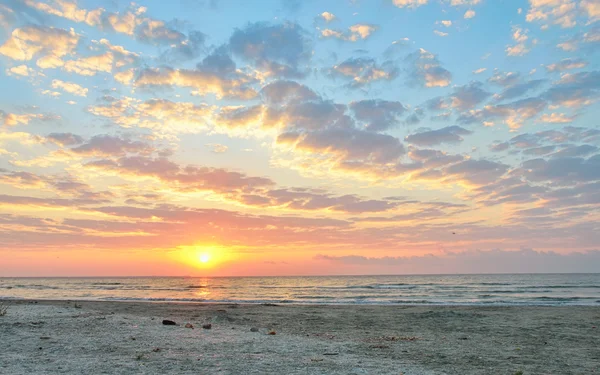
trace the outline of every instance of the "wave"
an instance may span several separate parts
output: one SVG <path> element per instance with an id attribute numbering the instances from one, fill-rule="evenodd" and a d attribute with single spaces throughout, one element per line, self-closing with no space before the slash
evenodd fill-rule
<path id="1" fill-rule="evenodd" d="M 19 284 L 15 285 L 10 285 L 4 286 L 1 288 L 6 289 L 14 289 L 12 288 L 19 289 L 24 289 L 45 290 L 56 290 L 61 289 L 60 287 L 47 285 L 30 284 L 24 285 Z"/>

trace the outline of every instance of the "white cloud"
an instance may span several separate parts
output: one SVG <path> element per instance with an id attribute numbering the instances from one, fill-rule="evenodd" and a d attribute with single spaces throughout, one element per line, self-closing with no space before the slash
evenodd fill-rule
<path id="1" fill-rule="evenodd" d="M 335 15 L 329 12 L 326 11 L 322 13 L 321 12 L 320 17 L 327 22 L 330 22 L 337 18 L 336 17 Z"/>
<path id="2" fill-rule="evenodd" d="M 71 94 L 84 97 L 87 96 L 88 89 L 81 86 L 77 84 L 71 82 L 67 82 L 60 80 L 56 79 L 52 81 L 51 86 L 56 89 L 60 89 Z"/>
<path id="3" fill-rule="evenodd" d="M 325 29 L 321 31 L 321 36 L 324 38 L 336 38 L 341 40 L 354 42 L 366 39 L 371 36 L 371 34 L 377 30 L 376 26 L 364 24 L 356 24 L 349 27 L 347 31 L 343 31 L 329 29 Z"/>
<path id="4" fill-rule="evenodd" d="M 393 0 L 393 4 L 398 7 L 401 8 L 406 7 L 411 8 L 415 8 L 424 5 L 428 4 L 428 0 Z"/>

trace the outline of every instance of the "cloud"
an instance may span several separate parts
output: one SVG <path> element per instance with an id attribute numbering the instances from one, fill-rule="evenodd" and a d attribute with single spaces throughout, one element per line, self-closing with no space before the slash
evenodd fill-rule
<path id="1" fill-rule="evenodd" d="M 400 39 L 398 40 L 394 40 L 389 47 L 387 47 L 383 54 L 384 57 L 389 59 L 404 52 L 411 43 L 410 39 L 405 37 L 405 38 Z"/>
<path id="2" fill-rule="evenodd" d="M 340 77 L 351 80 L 349 87 L 354 88 L 358 88 L 380 80 L 390 81 L 396 78 L 397 74 L 397 69 L 389 60 L 380 65 L 372 58 L 360 58 L 350 58 L 335 66 L 330 71 L 330 75 L 336 77 Z"/>
<path id="3" fill-rule="evenodd" d="M 46 136 L 46 140 L 61 146 L 71 146 L 80 144 L 84 143 L 84 139 L 80 136 L 72 133 L 51 133 Z"/>
<path id="4" fill-rule="evenodd" d="M 498 105 L 486 105 L 483 109 L 473 110 L 461 114 L 457 120 L 460 124 L 469 124 L 477 122 L 484 123 L 496 119 L 501 119 L 512 129 L 517 129 L 521 127 L 524 121 L 528 120 L 536 116 L 545 109 L 547 104 L 544 100 L 537 98 L 527 98 L 506 104 Z"/>
<path id="5" fill-rule="evenodd" d="M 512 29 L 513 33 L 511 38 L 518 43 L 512 46 L 507 46 L 505 50 L 508 56 L 523 56 L 529 53 L 532 45 L 536 43 L 535 40 L 529 42 L 528 30 L 522 28 L 518 26 L 513 26 Z"/>
<path id="6" fill-rule="evenodd" d="M 140 125 L 160 130 L 176 129 L 181 132 L 195 127 L 200 128 L 205 128 L 212 114 L 213 108 L 205 104 L 196 104 L 188 102 L 175 102 L 165 99 L 150 99 L 136 106 L 137 114 L 148 120 L 147 122 Z"/>
<path id="7" fill-rule="evenodd" d="M 579 107 L 591 104 L 600 94 L 600 71 L 592 71 L 590 72 L 568 73 L 563 75 L 560 80 L 554 83 L 553 86 L 540 95 L 554 105 L 560 105 L 568 107 Z"/>
<path id="8" fill-rule="evenodd" d="M 522 96 L 531 91 L 536 89 L 548 81 L 541 79 L 537 80 L 532 80 L 525 82 L 521 83 L 517 83 L 505 88 L 501 93 L 494 95 L 495 101 L 501 101 L 510 99 L 514 99 L 518 97 Z"/>
<path id="9" fill-rule="evenodd" d="M 496 142 L 493 144 L 489 146 L 490 150 L 494 152 L 499 152 L 507 150 L 510 146 L 509 142 Z"/>
<path id="10" fill-rule="evenodd" d="M 207 50 L 205 44 L 207 37 L 203 32 L 193 30 L 188 33 L 187 39 L 183 40 L 176 44 L 172 44 L 169 49 L 163 52 L 160 59 L 168 63 L 174 63 L 191 60 L 199 56 Z"/>
<path id="11" fill-rule="evenodd" d="M 472 134 L 472 132 L 458 126 L 450 126 L 436 130 L 426 131 L 409 135 L 405 139 L 405 141 L 418 146 L 431 146 L 446 143 L 459 143 L 463 141 L 462 135 L 467 135 Z"/>
<path id="12" fill-rule="evenodd" d="M 16 20 L 16 16 L 14 11 L 10 8 L 4 5 L 0 5 L 0 28 L 8 31 L 15 22 Z"/>
<path id="13" fill-rule="evenodd" d="M 573 121 L 577 117 L 575 116 L 568 116 L 563 113 L 552 113 L 550 114 L 543 114 L 538 120 L 539 122 L 550 123 L 569 123 Z"/>
<path id="14" fill-rule="evenodd" d="M 582 48 L 591 52 L 595 51 L 600 45 L 600 27 L 596 26 L 589 31 L 584 33 L 580 33 L 560 43 L 556 46 L 564 51 L 574 52 Z"/>
<path id="15" fill-rule="evenodd" d="M 505 164 L 487 160 L 480 160 L 470 159 L 448 166 L 445 170 L 446 175 L 452 179 L 465 182 L 474 185 L 481 185 L 490 183 L 495 181 L 506 173 L 509 166 Z"/>
<path id="16" fill-rule="evenodd" d="M 88 88 L 85 88 L 75 83 L 71 82 L 67 82 L 56 79 L 54 79 L 51 84 L 51 87 L 62 90 L 71 94 L 84 97 L 87 96 Z"/>
<path id="17" fill-rule="evenodd" d="M 476 74 L 480 74 L 486 71 L 488 69 L 486 68 L 480 68 L 475 70 L 471 73 Z"/>
<path id="18" fill-rule="evenodd" d="M 126 70 L 114 73 L 113 78 L 118 82 L 124 85 L 130 85 L 132 81 L 133 81 L 135 76 L 135 72 L 134 69 L 128 69 L 130 70 Z"/>
<path id="19" fill-rule="evenodd" d="M 453 155 L 439 150 L 429 149 L 417 149 L 411 146 L 408 148 L 410 149 L 409 156 L 412 160 L 422 163 L 421 165 L 424 169 L 437 168 L 463 161 L 465 157 L 461 155 Z"/>
<path id="20" fill-rule="evenodd" d="M 217 154 L 221 153 L 225 153 L 229 148 L 228 146 L 220 144 L 206 144 L 205 146 L 210 148 L 212 152 Z"/>
<path id="21" fill-rule="evenodd" d="M 280 104 L 300 102 L 319 99 L 318 95 L 312 90 L 306 86 L 293 81 L 279 80 L 265 85 L 260 92 L 267 104 Z"/>
<path id="22" fill-rule="evenodd" d="M 545 146 L 537 147 L 532 148 L 523 150 L 523 154 L 528 155 L 532 155 L 541 156 L 549 154 L 553 152 L 556 148 L 556 146 L 550 145 L 549 146 Z"/>
<path id="23" fill-rule="evenodd" d="M 300 25 L 289 23 L 272 25 L 265 23 L 252 23 L 241 29 L 236 29 L 229 40 L 229 47 L 234 55 L 252 63 L 267 76 L 290 78 L 300 78 L 307 74 L 304 64 L 308 63 L 312 54 L 311 44 L 306 32 Z"/>
<path id="24" fill-rule="evenodd" d="M 435 55 L 423 49 L 419 49 L 419 50 L 408 55 L 405 60 L 409 65 L 409 82 L 417 84 L 426 87 L 444 87 L 449 85 L 452 79 L 452 75 L 447 69 L 443 68 Z"/>
<path id="25" fill-rule="evenodd" d="M 272 84 L 265 87 L 263 94 L 266 106 L 261 126 L 279 131 L 275 143 L 280 150 L 292 151 L 295 159 L 304 161 L 291 163 L 282 159 L 277 161 L 304 170 L 303 165 L 316 163 L 333 171 L 350 172 L 363 177 L 370 176 L 386 170 L 391 173 L 391 163 L 398 163 L 400 158 L 406 151 L 398 138 L 389 135 L 374 133 L 373 126 L 380 127 L 386 126 L 383 121 L 398 121 L 397 117 L 401 112 L 399 103 L 380 101 L 367 101 L 350 104 L 354 117 L 347 113 L 348 107 L 322 98 L 304 86 L 287 81 Z M 365 128 L 368 123 L 371 129 Z"/>
<path id="26" fill-rule="evenodd" d="M 141 141 L 133 141 L 131 140 L 109 135 L 98 135 L 94 136 L 86 142 L 77 147 L 69 149 L 73 153 L 90 157 L 91 156 L 120 156 L 131 153 L 138 154 L 148 154 L 154 151 L 153 147 L 146 143 Z"/>
<path id="27" fill-rule="evenodd" d="M 323 192 L 300 188 L 292 189 L 274 189 L 258 194 L 241 196 L 245 203 L 254 204 L 261 206 L 285 207 L 289 209 L 313 211 L 314 210 L 328 210 L 355 214 L 362 213 L 382 212 L 390 210 L 398 206 L 397 202 L 373 199 L 364 199 L 355 195 L 334 196 Z"/>
<path id="28" fill-rule="evenodd" d="M 406 7 L 411 8 L 415 8 L 419 7 L 428 3 L 428 0 L 393 0 L 393 4 L 397 7 L 401 8 Z"/>
<path id="29" fill-rule="evenodd" d="M 117 99 L 110 96 L 106 96 L 101 99 L 99 104 L 90 106 L 86 109 L 89 113 L 109 119 L 113 123 L 126 128 L 138 127 L 151 129 L 161 136 L 188 133 L 195 133 L 209 129 L 212 123 L 216 107 L 205 104 L 196 104 L 189 102 L 175 102 L 165 99 L 151 99 L 142 101 L 129 97 L 124 97 Z"/>
<path id="30" fill-rule="evenodd" d="M 580 16 L 586 18 L 589 23 L 597 21 L 600 17 L 600 11 L 595 1 L 591 0 L 574 1 L 568 0 L 529 0 L 530 4 L 530 8 L 527 13 L 526 18 L 527 22 L 532 22 L 541 21 L 546 22 L 542 28 L 546 28 L 550 25 L 558 25 L 564 28 L 569 28 L 573 27 L 577 24 L 577 20 Z"/>
<path id="31" fill-rule="evenodd" d="M 196 47 L 198 33 L 192 31 L 187 38 L 184 34 L 169 26 L 163 21 L 145 16 L 146 8 L 132 3 L 124 12 L 108 12 L 102 8 L 91 10 L 79 8 L 76 2 L 67 0 L 52 0 L 47 3 L 36 2 L 32 0 L 25 0 L 25 4 L 31 9 L 54 16 L 61 17 L 79 23 L 85 23 L 90 26 L 99 28 L 101 30 L 124 34 L 134 38 L 138 41 L 154 45 L 171 45 L 174 52 L 186 51 L 189 46 Z"/>
<path id="32" fill-rule="evenodd" d="M 154 68 L 146 68 L 141 71 L 135 81 L 135 85 L 141 87 L 186 87 L 194 89 L 193 94 L 200 95 L 213 94 L 220 98 L 224 97 L 242 99 L 251 99 L 256 97 L 257 93 L 251 86 L 256 80 L 242 73 L 237 70 L 234 62 L 226 55 L 222 53 L 217 53 L 208 56 L 200 63 L 198 64 L 196 69 L 175 69 L 170 67 Z"/>
<path id="33" fill-rule="evenodd" d="M 38 2 L 31 0 L 24 0 L 24 4 L 33 9 L 51 15 L 64 18 L 74 22 L 80 23 L 83 22 L 91 26 L 96 26 L 100 24 L 100 18 L 104 10 L 102 9 L 98 9 L 88 12 L 87 10 L 79 8 L 76 3 L 66 0 L 56 0 L 46 3 Z"/>
<path id="34" fill-rule="evenodd" d="M 114 60 L 114 56 L 112 52 L 107 52 L 100 55 L 85 57 L 74 60 L 65 61 L 63 68 L 66 72 L 74 73 L 85 76 L 93 76 L 100 72 L 112 73 L 112 71 Z"/>
<path id="35" fill-rule="evenodd" d="M 551 155 L 551 157 L 581 157 L 586 156 L 597 153 L 599 149 L 598 147 L 591 145 L 583 144 L 585 145 L 580 145 L 576 146 L 572 145 L 563 147 L 559 150 Z"/>
<path id="36" fill-rule="evenodd" d="M 475 81 L 463 86 L 458 86 L 454 87 L 454 93 L 450 96 L 451 102 L 451 107 L 457 108 L 461 111 L 471 109 L 478 105 L 480 103 L 488 98 L 492 94 L 482 88 L 483 86 L 482 82 Z"/>
<path id="37" fill-rule="evenodd" d="M 568 58 L 564 59 L 557 63 L 547 65 L 545 69 L 549 72 L 562 72 L 566 70 L 579 69 L 584 68 L 589 64 L 582 59 L 574 59 Z"/>
<path id="38" fill-rule="evenodd" d="M 406 152 L 402 144 L 397 138 L 383 134 L 379 134 L 352 128 L 329 128 L 331 129 L 318 130 L 306 133 L 283 133 L 278 138 L 278 143 L 289 144 L 293 144 L 295 148 L 300 151 L 308 151 L 315 154 L 328 154 L 343 161 L 355 161 L 359 160 L 368 161 L 376 163 L 388 163 L 396 160 Z"/>
<path id="39" fill-rule="evenodd" d="M 23 64 L 24 65 L 15 66 L 10 68 L 6 70 L 7 75 L 13 75 L 25 77 L 32 77 L 37 76 L 40 74 L 38 72 L 31 68 Z"/>
<path id="40" fill-rule="evenodd" d="M 600 130 L 569 126 L 566 126 L 561 129 L 563 131 L 553 130 L 549 130 L 533 133 L 524 133 L 510 139 L 511 144 L 517 147 L 522 148 L 537 146 L 543 143 L 551 143 L 560 144 L 568 142 L 587 142 L 591 143 L 600 140 Z"/>
<path id="41" fill-rule="evenodd" d="M 366 128 L 367 129 L 373 131 L 383 131 L 395 127 L 399 122 L 399 117 L 405 112 L 406 108 L 398 101 L 375 100 L 362 100 L 360 101 L 352 102 L 349 106 L 354 113 L 355 119 L 364 123 Z"/>
<path id="42" fill-rule="evenodd" d="M 448 36 L 449 34 L 445 32 L 437 31 L 439 30 L 434 30 L 434 33 L 439 36 L 442 37 Z"/>
<path id="43" fill-rule="evenodd" d="M 6 224 L 18 224 L 9 227 L 13 237 L 1 236 L 0 248 L 38 249 L 92 247 L 98 249 L 146 249 L 167 248 L 172 249 L 187 245 L 191 246 L 200 241 L 215 243 L 229 248 L 262 249 L 279 246 L 284 243 L 288 246 L 303 246 L 317 238 L 321 244 L 338 243 L 343 237 L 339 234 L 351 225 L 346 221 L 326 218 L 280 217 L 269 215 L 253 215 L 232 211 L 213 209 L 201 209 L 170 205 L 164 205 L 160 207 L 142 207 L 110 205 L 96 207 L 79 207 L 80 211 L 97 216 L 97 219 L 68 218 L 61 220 L 38 220 L 26 216 L 8 215 L 0 216 L 0 231 L 6 232 Z M 76 207 L 84 203 L 77 200 L 57 200 L 27 197 L 0 196 L 0 201 L 17 201 L 22 204 L 29 203 L 40 206 L 53 204 L 59 207 Z"/>
<path id="44" fill-rule="evenodd" d="M 181 191 L 212 191 L 224 193 L 235 190 L 242 191 L 259 187 L 266 187 L 273 186 L 274 182 L 269 179 L 261 177 L 249 177 L 242 173 L 229 171 L 223 169 L 189 165 L 183 168 L 171 161 L 163 157 L 155 158 L 138 154 L 137 156 L 124 156 L 115 161 L 111 160 L 98 160 L 87 163 L 86 166 L 126 175 L 155 177 Z M 99 150 L 107 155 L 123 154 L 127 152 L 133 152 L 146 151 L 146 145 L 130 142 L 117 146 L 107 143 L 104 147 L 110 147 L 110 150 Z"/>
<path id="45" fill-rule="evenodd" d="M 450 5 L 453 6 L 461 6 L 468 5 L 470 6 L 479 4 L 482 0 L 450 0 Z"/>
<path id="46" fill-rule="evenodd" d="M 264 107 L 261 105 L 256 105 L 248 107 L 230 106 L 221 107 L 216 115 L 215 123 L 217 127 L 223 127 L 229 130 L 254 127 L 260 127 L 264 112 Z"/>
<path id="47" fill-rule="evenodd" d="M 548 160 L 542 159 L 535 159 L 526 161 L 522 165 L 522 172 L 526 179 L 533 182 L 551 181 L 558 184 L 567 185 L 572 185 L 578 182 L 588 182 L 600 180 L 600 153 L 587 158 L 579 157 L 556 157 Z"/>
<path id="48" fill-rule="evenodd" d="M 31 121 L 35 119 L 43 120 L 48 119 L 44 114 L 29 113 L 21 114 L 11 113 L 0 110 L 0 124 L 6 126 L 27 125 Z"/>
<path id="49" fill-rule="evenodd" d="M 137 40 L 151 44 L 159 45 L 162 44 L 168 44 L 170 45 L 184 42 L 186 39 L 185 35 L 180 32 L 170 28 L 166 27 L 165 23 L 162 21 L 150 19 L 145 19 L 135 31 Z"/>
<path id="50" fill-rule="evenodd" d="M 396 273 L 419 274 L 429 274 L 454 273 L 459 274 L 480 273 L 544 273 L 595 272 L 595 267 L 600 261 L 600 251 L 578 252 L 566 254 L 538 251 L 527 249 L 512 251 L 495 249 L 486 251 L 476 250 L 457 252 L 447 252 L 437 255 L 429 254 L 420 256 L 376 257 L 367 257 L 360 255 L 346 255 L 342 256 L 316 255 L 314 260 L 328 262 L 338 265 L 350 265 L 364 267 L 365 271 L 372 267 L 383 267 Z"/>
<path id="51" fill-rule="evenodd" d="M 335 38 L 344 41 L 356 42 L 360 40 L 364 40 L 368 38 L 377 30 L 377 26 L 366 24 L 356 24 L 349 27 L 347 31 L 343 31 L 328 29 L 321 30 L 321 37 L 326 38 Z"/>
<path id="52" fill-rule="evenodd" d="M 467 10 L 464 15 L 463 18 L 466 19 L 470 19 L 475 17 L 476 16 L 476 12 L 472 10 Z"/>
<path id="53" fill-rule="evenodd" d="M 86 163 L 87 167 L 135 177 L 153 177 L 158 179 L 174 190 L 182 192 L 211 191 L 221 195 L 225 198 L 245 205 L 257 207 L 276 207 L 294 210 L 328 210 L 353 213 L 388 211 L 398 205 L 393 201 L 370 199 L 364 199 L 355 195 L 336 196 L 321 190 L 302 188 L 286 188 L 276 187 L 274 182 L 268 178 L 248 176 L 242 173 L 223 169 L 189 165 L 183 167 L 163 157 L 159 158 L 153 158 L 149 156 L 124 156 L 115 161 L 111 160 L 97 160 Z M 207 145 L 212 147 L 221 145 Z"/>
<path id="54" fill-rule="evenodd" d="M 44 188 L 47 182 L 47 181 L 35 174 L 27 172 L 23 172 L 9 171 L 5 169 L 0 169 L 0 183 L 5 184 L 11 185 L 15 187 L 27 189 Z"/>
<path id="55" fill-rule="evenodd" d="M 496 71 L 493 76 L 488 79 L 488 82 L 492 83 L 505 88 L 514 85 L 520 81 L 521 77 L 520 73 L 510 72 L 503 73 L 503 72 Z"/>
<path id="56" fill-rule="evenodd" d="M 322 13 L 318 16 L 321 18 L 325 21 L 328 22 L 330 22 L 336 19 L 336 16 L 333 14 L 329 12 L 326 11 Z"/>
<path id="57" fill-rule="evenodd" d="M 274 127 L 289 131 L 308 131 L 331 128 L 345 128 L 351 121 L 344 113 L 347 108 L 343 105 L 320 99 L 314 100 L 290 103 L 279 107 L 268 107 L 263 120 L 263 126 L 270 127 Z"/>
<path id="58" fill-rule="evenodd" d="M 62 58 L 67 55 L 72 54 L 79 42 L 80 36 L 72 30 L 68 31 L 63 29 L 51 27 L 32 25 L 15 29 L 12 33 L 10 38 L 0 47 L 0 53 L 14 60 L 25 61 L 29 61 L 35 58 L 39 67 L 43 69 L 61 67 L 64 63 Z"/>

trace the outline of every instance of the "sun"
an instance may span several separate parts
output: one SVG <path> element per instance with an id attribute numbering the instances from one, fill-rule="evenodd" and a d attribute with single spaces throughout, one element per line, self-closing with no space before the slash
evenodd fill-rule
<path id="1" fill-rule="evenodd" d="M 200 254 L 199 254 L 198 258 L 201 263 L 207 263 L 209 262 L 211 258 L 210 254 L 206 253 L 202 253 Z"/>

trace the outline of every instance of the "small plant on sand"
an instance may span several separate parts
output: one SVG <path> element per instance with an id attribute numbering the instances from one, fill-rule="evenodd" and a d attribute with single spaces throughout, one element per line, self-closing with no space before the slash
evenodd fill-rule
<path id="1" fill-rule="evenodd" d="M 9 306 L 7 302 L 2 301 L 1 303 L 0 301 L 0 316 L 5 316 L 7 314 L 8 308 Z"/>
<path id="2" fill-rule="evenodd" d="M 144 353 L 139 353 L 138 355 L 137 353 L 136 360 L 140 361 L 140 360 L 144 359 L 145 355 Z"/>
<path id="3" fill-rule="evenodd" d="M 513 374 L 515 375 L 523 375 L 523 371 L 518 371 Z"/>

